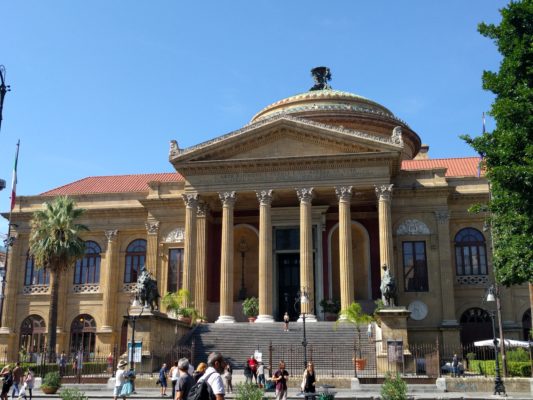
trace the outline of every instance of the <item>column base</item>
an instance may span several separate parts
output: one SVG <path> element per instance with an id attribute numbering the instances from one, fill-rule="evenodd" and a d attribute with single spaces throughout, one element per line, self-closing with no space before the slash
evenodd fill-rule
<path id="1" fill-rule="evenodd" d="M 272 315 L 268 315 L 264 314 L 266 315 L 259 315 L 256 320 L 255 323 L 273 323 L 274 321 L 274 319 Z"/>
<path id="2" fill-rule="evenodd" d="M 236 322 L 234 316 L 222 315 L 218 317 L 218 319 L 214 322 L 217 323 L 234 323 Z"/>
<path id="3" fill-rule="evenodd" d="M 306 313 L 305 318 L 306 323 L 309 322 L 319 322 L 314 314 L 307 314 Z M 296 322 L 303 322 L 303 318 L 301 314 Z"/>
<path id="4" fill-rule="evenodd" d="M 11 334 L 12 332 L 12 330 L 8 327 L 2 326 L 4 327 L 0 327 L 0 334 Z"/>

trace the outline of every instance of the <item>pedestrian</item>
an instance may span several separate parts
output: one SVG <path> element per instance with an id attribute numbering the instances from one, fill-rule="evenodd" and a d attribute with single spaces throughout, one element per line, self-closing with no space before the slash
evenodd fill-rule
<path id="1" fill-rule="evenodd" d="M 285 312 L 283 319 L 284 323 L 284 331 L 287 332 L 289 331 L 289 317 L 288 312 Z"/>
<path id="2" fill-rule="evenodd" d="M 113 398 L 115 400 L 117 400 L 121 393 L 123 386 L 125 382 L 125 367 L 127 366 L 127 362 L 125 360 L 121 360 L 118 364 L 117 366 L 117 370 L 115 374 L 115 385 L 114 389 Z M 122 396 L 123 400 L 126 397 Z"/>
<path id="3" fill-rule="evenodd" d="M 308 393 L 316 393 L 315 385 L 316 381 L 316 377 L 314 368 L 314 364 L 312 362 L 308 362 L 306 370 L 304 371 L 302 384 L 301 387 L 303 392 L 307 394 Z M 309 396 L 305 395 L 305 400 L 314 400 L 314 395 Z"/>
<path id="4" fill-rule="evenodd" d="M 459 375 L 459 360 L 457 354 L 454 354 L 452 361 L 452 372 L 454 377 L 458 377 Z"/>
<path id="5" fill-rule="evenodd" d="M 289 374 L 285 367 L 285 362 L 280 360 L 278 370 L 274 374 L 272 380 L 276 383 L 276 387 L 275 391 L 276 395 L 276 400 L 287 400 L 287 382 L 289 378 Z"/>
<path id="6" fill-rule="evenodd" d="M 32 367 L 29 367 L 25 377 L 24 378 L 25 392 L 29 393 L 29 400 L 32 400 L 32 391 L 34 387 L 35 383 L 35 376 Z M 28 399 L 27 394 L 23 398 Z"/>
<path id="7" fill-rule="evenodd" d="M 252 370 L 247 360 L 245 367 L 244 365 L 244 369 L 243 373 L 245 378 L 245 384 L 251 384 L 252 382 Z"/>
<path id="8" fill-rule="evenodd" d="M 205 380 L 211 388 L 216 400 L 224 400 L 225 395 L 225 391 L 223 382 L 221 374 L 223 374 L 225 369 L 226 363 L 221 353 L 217 352 L 212 352 L 208 357 L 207 363 L 208 367 L 203 376 L 198 380 L 201 381 Z"/>
<path id="9" fill-rule="evenodd" d="M 179 377 L 176 388 L 176 393 L 174 399 L 179 400 L 183 400 L 187 399 L 188 394 L 193 385 L 196 383 L 190 374 L 188 373 L 190 364 L 187 358 L 183 358 L 178 361 Z"/>
<path id="10" fill-rule="evenodd" d="M 59 360 L 58 358 L 59 372 L 61 377 L 63 377 L 66 373 L 67 361 L 67 357 L 64 351 L 60 354 Z M 73 367 L 74 369 L 76 368 L 74 367 Z"/>
<path id="11" fill-rule="evenodd" d="M 251 384 L 254 380 L 256 385 L 257 383 L 257 362 L 254 355 L 252 355 L 248 360 L 247 362 L 251 370 L 251 377 L 250 382 Z"/>
<path id="12" fill-rule="evenodd" d="M 193 373 L 193 375 L 192 375 L 195 382 L 199 382 L 198 381 L 204 374 L 208 367 L 206 363 L 201 362 Z"/>
<path id="13" fill-rule="evenodd" d="M 15 363 L 15 367 L 12 372 L 13 384 L 13 390 L 11 396 L 12 399 L 19 396 L 20 388 L 21 384 L 23 383 L 24 371 L 21 366 L 20 362 Z"/>
<path id="14" fill-rule="evenodd" d="M 1 393 L 0 394 L 0 399 L 3 400 L 7 400 L 8 398 L 8 394 L 10 389 L 13 384 L 13 377 L 12 372 L 11 365 L 7 364 L 9 365 L 4 366 L 0 374 L 3 380 Z"/>
<path id="15" fill-rule="evenodd" d="M 135 389 L 135 382 L 136 376 L 135 371 L 133 367 L 130 367 L 129 371 L 125 372 L 125 378 L 127 382 L 130 382 L 131 386 L 131 393 L 136 394 Z"/>
<path id="16" fill-rule="evenodd" d="M 161 397 L 163 397 L 167 396 L 166 392 L 167 388 L 167 364 L 163 363 L 161 368 L 159 371 L 159 383 L 161 387 L 160 389 L 160 393 Z"/>
<path id="17" fill-rule="evenodd" d="M 107 372 L 110 373 L 113 371 L 113 367 L 114 359 L 113 354 L 114 353 L 110 352 L 107 357 L 106 362 L 107 360 Z"/>
<path id="18" fill-rule="evenodd" d="M 258 385 L 260 388 L 264 388 L 265 384 L 265 382 L 264 365 L 262 362 L 258 362 L 257 373 L 258 381 Z"/>
<path id="19" fill-rule="evenodd" d="M 175 399 L 176 391 L 176 386 L 180 375 L 178 365 L 178 361 L 175 361 L 173 366 L 170 368 L 169 375 L 171 380 L 172 394 L 172 399 Z"/>
<path id="20" fill-rule="evenodd" d="M 224 373 L 224 378 L 226 385 L 226 391 L 227 393 L 231 393 L 233 392 L 232 381 L 232 373 L 233 371 L 230 363 L 227 363 Z"/>

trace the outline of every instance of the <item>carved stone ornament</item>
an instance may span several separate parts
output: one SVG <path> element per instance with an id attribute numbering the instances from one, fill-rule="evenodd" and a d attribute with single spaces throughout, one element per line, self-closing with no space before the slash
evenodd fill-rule
<path id="1" fill-rule="evenodd" d="M 447 211 L 436 211 L 435 214 L 437 220 L 439 224 L 443 224 L 447 223 L 450 217 L 450 213 Z"/>
<path id="2" fill-rule="evenodd" d="M 169 156 L 173 156 L 178 154 L 180 153 L 180 149 L 177 141 L 175 140 L 170 140 L 170 147 Z"/>
<path id="3" fill-rule="evenodd" d="M 191 194 L 184 194 L 183 193 L 182 198 L 187 208 L 196 208 L 198 204 L 198 195 L 197 193 L 193 193 Z"/>
<path id="4" fill-rule="evenodd" d="M 272 201 L 272 195 L 273 189 L 268 189 L 270 190 L 264 190 L 256 191 L 256 195 L 260 205 L 270 205 Z"/>
<path id="5" fill-rule="evenodd" d="M 393 144 L 402 145 L 403 145 L 402 128 L 401 126 L 397 126 L 393 129 L 391 137 L 391 141 Z"/>
<path id="6" fill-rule="evenodd" d="M 207 216 L 207 215 L 209 211 L 209 206 L 207 203 L 203 202 L 199 202 L 198 205 L 197 212 L 197 216 L 202 218 Z"/>
<path id="7" fill-rule="evenodd" d="M 353 187 L 351 186 L 336 186 L 335 188 L 335 192 L 339 201 L 350 201 L 352 194 Z"/>
<path id="8" fill-rule="evenodd" d="M 116 239 L 118 234 L 118 230 L 114 229 L 116 230 L 108 230 L 104 231 L 104 233 L 108 241 L 112 241 Z"/>
<path id="9" fill-rule="evenodd" d="M 401 225 L 397 228 L 396 235 L 409 235 L 413 236 L 418 235 L 429 235 L 430 231 L 426 224 L 420 220 L 414 219 L 409 219 L 402 222 Z"/>
<path id="10" fill-rule="evenodd" d="M 313 195 L 314 188 L 312 187 L 310 188 L 296 188 L 297 195 L 300 202 L 311 202 Z"/>
<path id="11" fill-rule="evenodd" d="M 145 223 L 145 224 L 147 231 L 148 234 L 153 235 L 158 233 L 160 222 L 158 221 L 149 221 Z"/>
<path id="12" fill-rule="evenodd" d="M 166 243 L 179 243 L 184 242 L 185 236 L 185 229 L 182 227 L 178 227 L 169 232 L 164 239 L 165 244 Z"/>
<path id="13" fill-rule="evenodd" d="M 388 184 L 390 185 L 386 185 L 376 186 L 375 189 L 378 200 L 383 201 L 388 201 L 391 199 L 393 184 Z"/>
<path id="14" fill-rule="evenodd" d="M 236 193 L 237 192 L 234 191 L 230 192 L 225 192 L 219 193 L 219 197 L 224 206 L 232 206 L 235 204 L 236 198 Z"/>

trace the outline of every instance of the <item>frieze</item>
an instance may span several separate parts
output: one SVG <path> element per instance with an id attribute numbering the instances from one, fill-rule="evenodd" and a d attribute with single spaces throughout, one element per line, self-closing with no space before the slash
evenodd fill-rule
<path id="1" fill-rule="evenodd" d="M 23 287 L 23 293 L 26 294 L 48 294 L 49 292 L 49 285 L 29 285 Z"/>
<path id="2" fill-rule="evenodd" d="M 457 276 L 456 279 L 456 283 L 460 285 L 471 286 L 480 286 L 484 288 L 485 288 L 490 284 L 489 277 L 486 275 L 468 275 L 464 276 Z"/>
<path id="3" fill-rule="evenodd" d="M 97 284 L 76 284 L 78 285 L 74 285 L 72 289 L 74 293 L 99 293 L 101 287 Z"/>
<path id="4" fill-rule="evenodd" d="M 137 289 L 137 282 L 133 282 L 131 283 L 124 283 L 122 287 L 122 292 L 135 292 Z"/>
<path id="5" fill-rule="evenodd" d="M 396 232 L 397 235 L 413 235 L 411 236 L 420 235 L 429 235 L 430 231 L 426 224 L 420 220 L 414 219 L 408 219 L 403 222 L 398 228 Z"/>
<path id="6" fill-rule="evenodd" d="M 256 195 L 260 205 L 270 205 L 272 201 L 272 195 L 273 189 L 268 189 L 270 190 L 266 190 L 256 191 Z"/>
<path id="7" fill-rule="evenodd" d="M 185 236 L 185 229 L 182 227 L 178 227 L 169 232 L 164 239 L 165 244 L 166 243 L 179 243 L 184 242 Z"/>
<path id="8" fill-rule="evenodd" d="M 300 202 L 305 203 L 309 203 L 312 201 L 314 188 L 312 187 L 310 188 L 297 188 L 295 189 L 297 194 L 297 196 Z"/>
<path id="9" fill-rule="evenodd" d="M 375 186 L 375 188 L 376 194 L 380 202 L 381 201 L 390 201 L 392 194 L 392 189 L 394 185 L 392 184 L 387 184 L 389 185 L 385 185 Z"/>
<path id="10" fill-rule="evenodd" d="M 335 188 L 335 192 L 339 201 L 350 201 L 352 194 L 353 186 L 336 186 Z"/>

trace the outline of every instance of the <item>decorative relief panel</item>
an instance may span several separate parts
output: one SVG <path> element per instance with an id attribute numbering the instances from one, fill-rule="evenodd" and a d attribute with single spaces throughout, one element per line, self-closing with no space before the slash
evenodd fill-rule
<path id="1" fill-rule="evenodd" d="M 398 228 L 396 232 L 397 235 L 429 235 L 430 231 L 425 223 L 416 219 L 408 219 L 403 222 Z"/>
<path id="2" fill-rule="evenodd" d="M 467 276 L 458 276 L 456 277 L 456 281 L 459 285 L 480 286 L 486 287 L 490 284 L 488 275 L 469 275 Z"/>
<path id="3" fill-rule="evenodd" d="M 97 284 L 78 284 L 73 286 L 73 292 L 76 293 L 99 293 L 101 287 Z"/>
<path id="4" fill-rule="evenodd" d="M 134 292 L 136 291 L 137 283 L 135 282 L 131 282 L 133 283 L 124 283 L 122 287 L 122 292 Z"/>
<path id="5" fill-rule="evenodd" d="M 49 286 L 47 285 L 30 285 L 28 286 L 24 286 L 23 289 L 23 293 L 26 294 L 48 294 L 49 292 Z"/>
<path id="6" fill-rule="evenodd" d="M 169 243 L 184 242 L 185 233 L 185 229 L 183 227 L 179 227 L 175 229 L 168 233 L 164 240 L 165 243 Z"/>

